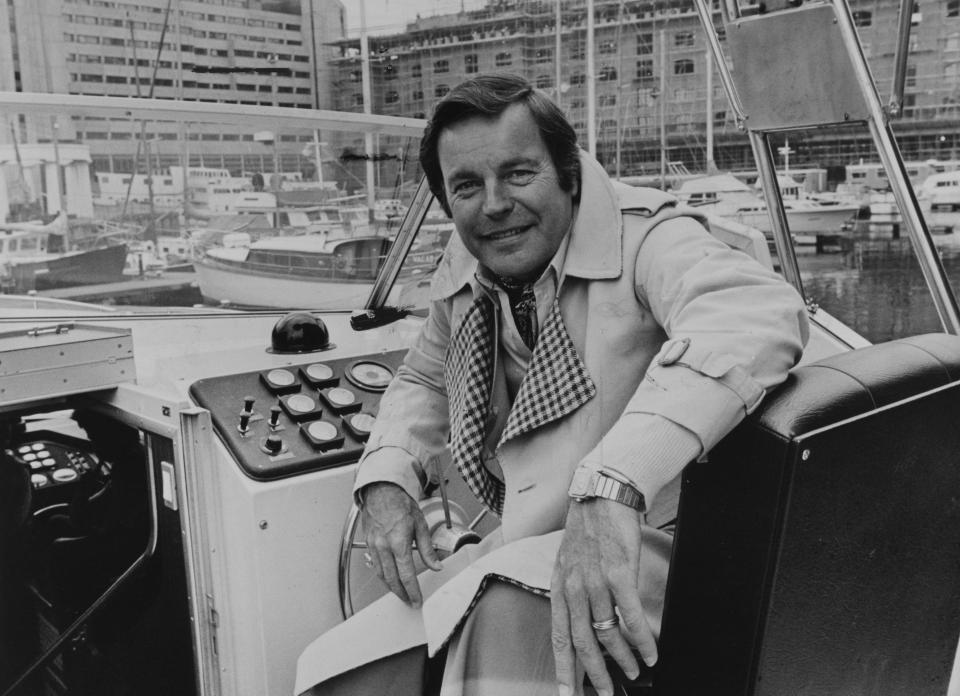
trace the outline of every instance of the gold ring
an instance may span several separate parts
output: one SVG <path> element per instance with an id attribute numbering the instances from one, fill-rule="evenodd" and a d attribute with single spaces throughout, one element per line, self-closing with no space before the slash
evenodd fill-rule
<path id="1" fill-rule="evenodd" d="M 619 619 L 615 614 L 612 618 L 605 620 L 592 622 L 592 626 L 595 631 L 601 631 L 615 629 L 619 624 Z"/>

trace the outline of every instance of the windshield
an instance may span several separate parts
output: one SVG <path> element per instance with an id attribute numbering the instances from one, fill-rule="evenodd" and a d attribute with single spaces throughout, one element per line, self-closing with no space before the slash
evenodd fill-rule
<path id="1" fill-rule="evenodd" d="M 160 116 L 136 119 L 118 100 L 82 98 L 30 116 L 32 139 L 17 137 L 4 147 L 2 174 L 9 194 L 2 229 L 2 280 L 5 293 L 120 307 L 130 310 L 202 306 L 235 309 L 293 309 L 347 310 L 363 306 L 421 176 L 416 149 L 423 122 L 412 119 L 372 118 L 351 131 L 349 121 L 331 123 L 293 108 L 272 118 L 222 104 L 201 111 L 170 104 Z M 432 254 L 419 253 L 422 262 L 435 261 L 442 236 L 436 231 Z"/>
<path id="2" fill-rule="evenodd" d="M 706 38 L 690 3 L 596 3 L 593 43 L 587 41 L 586 2 L 394 3 L 389 17 L 368 15 L 370 33 L 362 41 L 356 4 L 328 3 L 332 14 L 307 18 L 290 3 L 235 2 L 203 14 L 159 0 L 73 1 L 54 27 L 64 35 L 57 51 L 45 51 L 25 40 L 34 15 L 16 17 L 24 38 L 0 49 L 16 71 L 16 91 L 0 92 L 0 314 L 27 311 L 192 312 L 309 309 L 344 312 L 364 307 L 422 177 L 417 150 L 427 114 L 453 86 L 479 72 L 519 72 L 562 106 L 586 150 L 592 150 L 613 178 L 668 189 L 706 214 L 771 233 L 749 139 L 738 126 L 707 55 Z M 840 130 L 775 137 L 776 163 L 808 299 L 872 342 L 941 328 L 882 180 L 868 134 Z M 897 136 L 940 254 L 951 278 L 960 274 L 960 200 L 950 174 L 960 167 L 960 138 L 952 99 L 957 83 L 948 41 L 924 70 L 911 74 Z M 419 308 L 427 301 L 430 275 L 454 227 L 433 203 L 381 303 Z M 890 87 L 895 6 L 854 13 L 881 94 Z M 949 2 L 918 16 L 912 33 L 919 45 L 938 45 L 936 13 L 952 16 Z"/>

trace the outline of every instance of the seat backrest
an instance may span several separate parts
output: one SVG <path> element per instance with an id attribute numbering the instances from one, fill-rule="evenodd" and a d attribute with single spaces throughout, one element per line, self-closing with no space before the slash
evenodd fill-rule
<path id="1" fill-rule="evenodd" d="M 960 631 L 960 465 L 960 337 L 932 333 L 856 350 L 795 369 L 785 384 L 711 453 L 709 462 L 693 464 L 684 473 L 676 535 L 653 692 L 673 695 L 894 694 L 946 693 Z"/>

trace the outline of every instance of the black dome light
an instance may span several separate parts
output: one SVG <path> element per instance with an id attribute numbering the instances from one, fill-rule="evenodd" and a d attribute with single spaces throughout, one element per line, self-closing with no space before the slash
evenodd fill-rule
<path id="1" fill-rule="evenodd" d="M 304 353 L 315 352 L 329 349 L 333 347 L 329 340 L 329 332 L 323 320 L 309 312 L 299 311 L 289 313 L 277 321 L 272 330 L 270 352 L 277 353 Z"/>

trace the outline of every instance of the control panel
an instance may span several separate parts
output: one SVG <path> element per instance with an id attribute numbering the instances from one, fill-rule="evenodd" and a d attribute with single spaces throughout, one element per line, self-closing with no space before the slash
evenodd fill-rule
<path id="1" fill-rule="evenodd" d="M 406 351 L 399 350 L 345 359 L 325 360 L 305 355 L 303 364 L 200 380 L 191 385 L 190 394 L 197 404 L 209 410 L 217 433 L 247 475 L 256 479 L 275 479 L 352 462 L 358 459 L 375 421 L 380 398 L 401 362 Z"/>
<path id="2" fill-rule="evenodd" d="M 30 434 L 5 448 L 7 456 L 29 469 L 31 485 L 33 492 L 33 507 L 37 509 L 53 504 L 69 502 L 79 482 L 93 478 L 106 479 L 110 472 L 110 464 L 102 461 L 91 451 L 89 443 L 55 432 L 42 431 Z"/>

